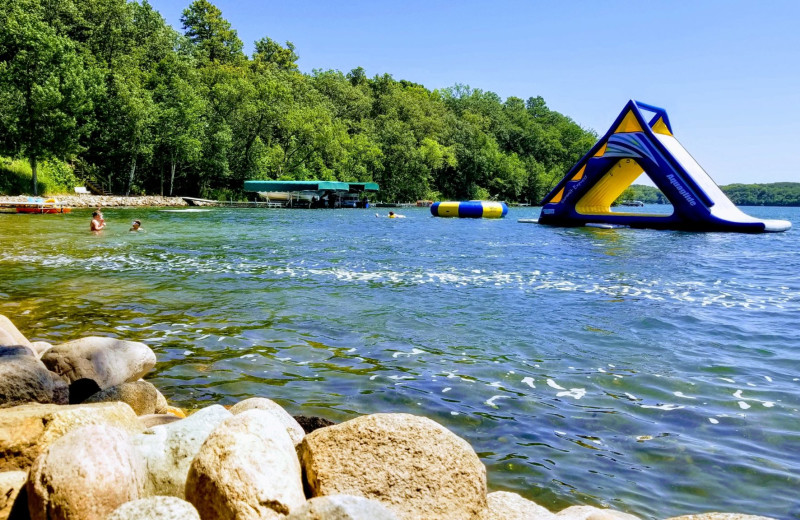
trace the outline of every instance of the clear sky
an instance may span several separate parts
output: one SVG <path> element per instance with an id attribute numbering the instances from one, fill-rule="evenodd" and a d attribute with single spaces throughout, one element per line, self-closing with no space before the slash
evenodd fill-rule
<path id="1" fill-rule="evenodd" d="M 718 184 L 790 181 L 800 182 L 800 34 L 800 0 L 745 1 L 733 0 L 656 1 L 586 0 L 511 1 L 367 0 L 211 0 L 237 31 L 249 55 L 255 41 L 266 36 L 281 43 L 294 42 L 302 72 L 332 68 L 346 72 L 361 65 L 370 76 L 386 73 L 436 89 L 461 83 L 506 97 L 543 96 L 549 107 L 568 116 L 582 126 L 603 134 L 629 98 L 667 108 L 675 135 Z M 181 32 L 180 16 L 191 0 L 149 0 L 171 25 Z"/>

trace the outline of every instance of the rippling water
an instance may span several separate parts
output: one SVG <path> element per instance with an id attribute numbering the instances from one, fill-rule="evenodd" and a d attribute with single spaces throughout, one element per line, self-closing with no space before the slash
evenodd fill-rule
<path id="1" fill-rule="evenodd" d="M 490 488 L 515 491 L 555 510 L 574 504 L 609 506 L 648 518 L 715 510 L 799 519 L 800 459 L 800 256 L 798 252 L 798 208 L 745 208 L 751 215 L 792 220 L 794 227 L 788 233 L 753 235 L 636 230 L 564 229 L 517 223 L 517 218 L 538 217 L 538 208 L 513 208 L 504 220 L 436 219 L 425 209 L 405 209 L 406 219 L 377 218 L 372 210 L 314 210 L 215 209 L 201 211 L 107 209 L 108 228 L 98 237 L 88 231 L 89 211 L 63 215 L 0 215 L 0 309 L 31 339 L 56 343 L 91 333 L 143 341 L 157 352 L 160 364 L 150 378 L 174 403 L 192 408 L 259 394 L 277 400 L 293 414 L 320 415 L 340 422 L 359 414 L 388 411 L 422 414 L 438 421 L 470 441 L 488 467 Z M 127 233 L 131 218 L 141 218 L 147 233 Z"/>

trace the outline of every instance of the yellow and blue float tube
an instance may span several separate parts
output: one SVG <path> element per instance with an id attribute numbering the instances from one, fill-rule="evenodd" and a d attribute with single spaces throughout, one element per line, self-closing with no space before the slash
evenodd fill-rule
<path id="1" fill-rule="evenodd" d="M 436 202 L 431 205 L 430 209 L 432 216 L 447 217 L 472 218 L 502 218 L 507 214 L 508 210 L 506 203 L 502 202 L 472 200 L 470 201 L 456 201 Z"/>

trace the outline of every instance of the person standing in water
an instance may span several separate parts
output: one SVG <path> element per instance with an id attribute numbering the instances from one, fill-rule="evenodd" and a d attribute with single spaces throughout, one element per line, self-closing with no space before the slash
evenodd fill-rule
<path id="1" fill-rule="evenodd" d="M 93 212 L 92 216 L 92 220 L 90 226 L 90 230 L 94 232 L 100 231 L 106 227 L 106 225 L 101 211 L 99 209 Z"/>

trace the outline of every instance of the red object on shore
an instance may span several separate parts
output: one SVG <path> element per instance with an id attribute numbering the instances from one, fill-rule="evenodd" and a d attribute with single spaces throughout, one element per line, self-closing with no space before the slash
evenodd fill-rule
<path id="1" fill-rule="evenodd" d="M 16 204 L 16 209 L 17 213 L 42 214 L 65 213 L 71 213 L 71 207 L 61 205 L 56 199 L 48 199 L 41 202 L 32 202 Z"/>

